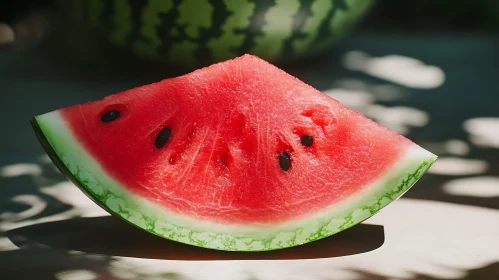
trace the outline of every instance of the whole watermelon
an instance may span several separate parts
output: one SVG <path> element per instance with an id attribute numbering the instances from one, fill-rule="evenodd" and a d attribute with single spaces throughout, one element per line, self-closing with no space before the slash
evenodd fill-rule
<path id="1" fill-rule="evenodd" d="M 73 0 L 71 1 L 60 1 L 68 15 L 94 30 L 113 45 L 129 50 L 140 57 L 152 60 L 169 62 L 191 67 L 196 67 L 236 57 L 245 53 L 250 53 L 275 63 L 297 59 L 326 50 L 345 35 L 353 26 L 369 9 L 374 0 Z"/>

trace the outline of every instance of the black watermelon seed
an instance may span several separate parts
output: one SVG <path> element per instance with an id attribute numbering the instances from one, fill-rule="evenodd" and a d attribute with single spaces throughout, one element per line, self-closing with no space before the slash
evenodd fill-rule
<path id="1" fill-rule="evenodd" d="M 282 170 L 287 171 L 291 167 L 291 163 L 290 159 L 289 154 L 283 151 L 279 153 L 279 164 Z"/>
<path id="2" fill-rule="evenodd" d="M 163 147 L 167 142 L 169 139 L 171 133 L 171 129 L 168 127 L 164 128 L 158 133 L 158 134 L 155 141 L 155 145 L 158 149 Z"/>
<path id="3" fill-rule="evenodd" d="M 109 122 L 116 120 L 120 115 L 120 112 L 117 110 L 110 110 L 112 111 L 108 111 L 101 116 L 101 121 L 106 123 Z"/>
<path id="4" fill-rule="evenodd" d="M 312 146 L 313 142 L 313 137 L 309 135 L 303 135 L 301 138 L 301 143 L 305 146 L 310 147 L 308 146 Z"/>

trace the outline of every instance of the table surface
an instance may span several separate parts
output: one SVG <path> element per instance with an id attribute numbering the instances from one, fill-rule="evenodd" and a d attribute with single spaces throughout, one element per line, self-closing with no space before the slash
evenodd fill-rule
<path id="1" fill-rule="evenodd" d="M 36 140 L 28 121 L 29 117 L 65 106 L 100 98 L 108 94 L 173 75 L 169 70 L 147 70 L 134 64 L 117 67 L 110 61 L 72 42 L 62 44 L 42 43 L 35 47 L 0 49 L 0 119 L 2 130 L 0 144 L 0 279 L 55 279 L 74 280 L 99 279 L 396 279 L 499 279 L 499 67 L 498 54 L 499 40 L 490 37 L 469 35 L 399 36 L 365 33 L 350 37 L 329 54 L 317 60 L 285 68 L 289 72 L 382 124 L 392 128 L 440 156 L 439 160 L 415 186 L 401 198 L 364 223 L 344 232 L 318 242 L 278 252 L 257 254 L 229 253 L 198 249 L 150 236 L 108 216 L 62 176 L 54 167 Z"/>

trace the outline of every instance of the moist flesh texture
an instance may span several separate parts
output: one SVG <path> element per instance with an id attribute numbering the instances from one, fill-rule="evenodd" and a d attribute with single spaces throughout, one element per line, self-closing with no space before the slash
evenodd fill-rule
<path id="1" fill-rule="evenodd" d="M 62 164 L 87 192 L 109 211 L 140 227 L 167 238 L 205 247 L 234 250 L 261 250 L 293 246 L 335 233 L 363 220 L 403 193 L 423 174 L 436 157 L 398 134 L 373 122 L 280 70 L 254 57 L 244 57 L 199 70 L 187 75 L 126 91 L 95 102 L 69 107 L 37 118 L 38 130 Z M 165 127 L 171 128 L 171 136 L 165 146 L 159 149 L 153 144 L 157 135 Z M 121 116 L 113 122 L 103 123 L 99 118 L 108 110 L 120 110 Z M 280 168 L 278 157 L 283 150 L 291 156 L 291 168 L 285 171 Z M 226 239 L 192 238 L 193 232 L 222 236 Z M 313 145 L 309 147 L 300 144 L 302 134 L 313 135 Z M 163 221 L 163 229 L 151 221 Z"/>

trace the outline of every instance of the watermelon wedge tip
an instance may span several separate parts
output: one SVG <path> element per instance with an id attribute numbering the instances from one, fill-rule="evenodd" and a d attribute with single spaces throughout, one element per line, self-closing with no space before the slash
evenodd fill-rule
<path id="1" fill-rule="evenodd" d="M 60 171 L 98 204 L 110 213 L 150 233 L 179 242 L 207 248 L 235 251 L 266 251 L 295 246 L 333 235 L 365 220 L 406 192 L 436 160 L 437 156 L 391 130 L 376 123 L 258 57 L 246 55 L 203 68 L 182 76 L 164 80 L 110 95 L 101 100 L 66 107 L 34 117 L 31 122 L 39 141 Z"/>

